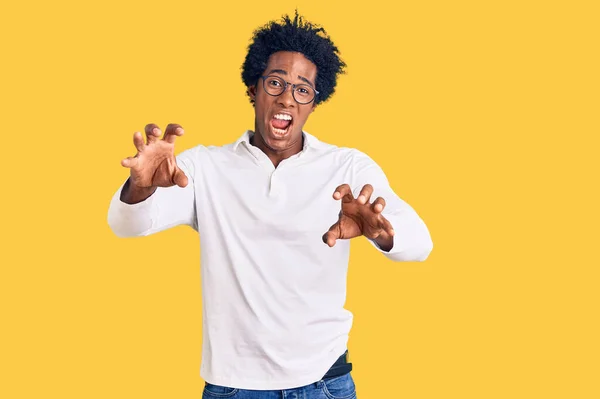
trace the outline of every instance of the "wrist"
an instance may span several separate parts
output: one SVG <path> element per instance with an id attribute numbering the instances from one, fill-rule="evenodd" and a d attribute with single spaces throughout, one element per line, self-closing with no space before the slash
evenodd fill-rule
<path id="1" fill-rule="evenodd" d="M 131 204 L 135 204 L 141 202 L 145 200 L 149 197 L 155 192 L 157 188 L 156 186 L 146 187 L 139 187 L 133 183 L 131 177 L 125 182 L 121 192 L 120 199 L 123 203 Z"/>
<path id="2" fill-rule="evenodd" d="M 372 239 L 379 247 L 382 251 L 388 252 L 393 248 L 394 244 L 394 237 L 388 234 L 388 233 L 384 231 L 376 238 Z"/>

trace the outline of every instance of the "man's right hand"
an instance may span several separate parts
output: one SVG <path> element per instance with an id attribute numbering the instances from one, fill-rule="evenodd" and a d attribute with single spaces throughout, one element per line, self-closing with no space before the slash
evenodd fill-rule
<path id="1" fill-rule="evenodd" d="M 158 139 L 161 134 L 160 128 L 154 124 L 149 124 L 145 126 L 146 144 L 140 132 L 134 132 L 133 141 L 138 153 L 133 157 L 129 157 L 121 161 L 122 166 L 130 168 L 130 176 L 121 193 L 121 201 L 128 203 L 136 203 L 144 200 L 154 193 L 157 187 L 169 187 L 175 185 L 184 187 L 189 183 L 185 174 L 177 165 L 174 153 L 175 137 L 183 135 L 183 128 L 177 124 L 169 124 L 162 139 Z"/>

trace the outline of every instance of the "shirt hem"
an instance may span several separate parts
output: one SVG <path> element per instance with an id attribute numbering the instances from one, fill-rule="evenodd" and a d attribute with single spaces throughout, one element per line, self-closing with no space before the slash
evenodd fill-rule
<path id="1" fill-rule="evenodd" d="M 302 377 L 295 378 L 291 380 L 279 381 L 266 381 L 246 380 L 235 378 L 227 378 L 212 376 L 210 372 L 205 372 L 202 368 L 199 375 L 205 381 L 211 384 L 240 389 L 255 390 L 277 390 L 292 389 L 312 384 L 322 380 L 322 378 L 339 357 L 343 355 L 347 349 L 347 344 L 344 344 L 340 350 L 332 351 L 330 356 L 327 358 L 328 362 L 325 370 L 319 370 L 304 374 Z"/>

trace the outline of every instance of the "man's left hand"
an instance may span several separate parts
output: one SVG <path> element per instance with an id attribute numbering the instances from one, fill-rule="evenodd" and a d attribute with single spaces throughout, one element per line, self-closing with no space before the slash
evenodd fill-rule
<path id="1" fill-rule="evenodd" d="M 379 196 L 374 202 L 370 203 L 370 197 L 373 192 L 373 188 L 370 184 L 366 184 L 361 191 L 357 199 L 354 198 L 350 187 L 347 183 L 337 187 L 333 195 L 334 199 L 343 201 L 340 214 L 338 221 L 323 235 L 323 242 L 333 248 L 337 239 L 349 239 L 363 235 L 377 242 L 385 250 L 389 251 L 393 243 L 394 230 L 391 224 L 381 213 L 385 207 L 385 200 Z"/>

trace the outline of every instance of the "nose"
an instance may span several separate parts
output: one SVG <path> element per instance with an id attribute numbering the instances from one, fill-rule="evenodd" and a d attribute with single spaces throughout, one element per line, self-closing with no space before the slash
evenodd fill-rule
<path id="1" fill-rule="evenodd" d="M 281 93 L 278 97 L 278 102 L 282 105 L 286 107 L 290 107 L 295 105 L 295 100 L 293 97 L 293 89 L 292 87 L 289 83 L 285 88 L 283 93 Z"/>

